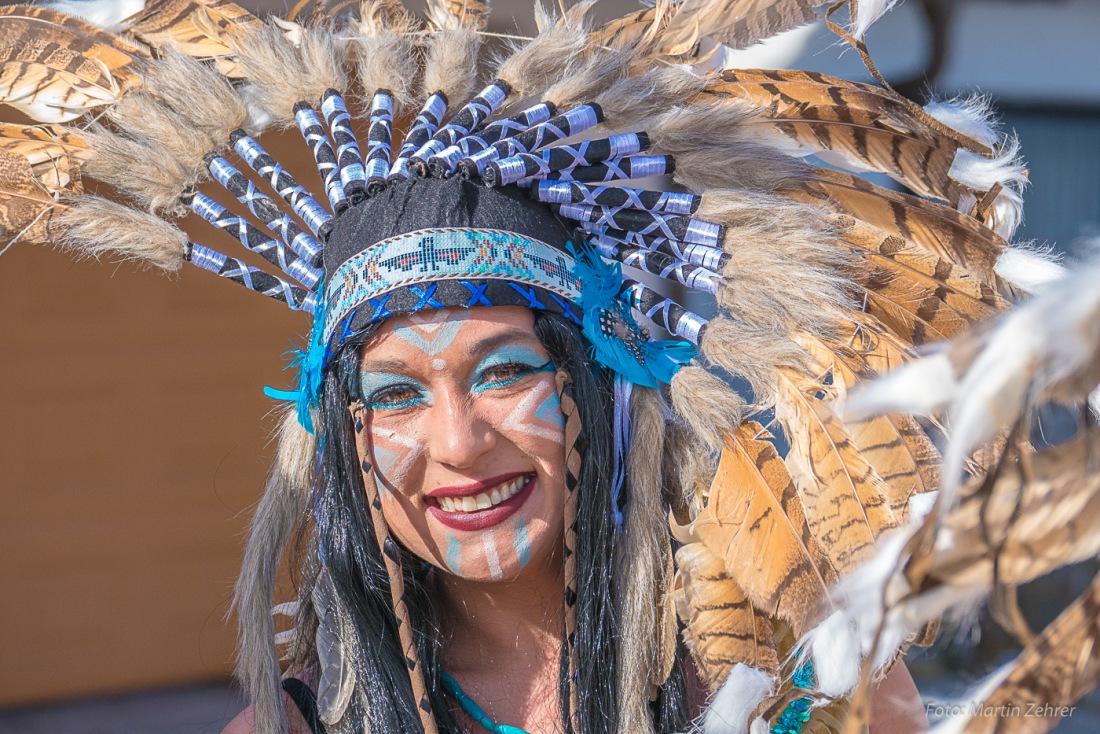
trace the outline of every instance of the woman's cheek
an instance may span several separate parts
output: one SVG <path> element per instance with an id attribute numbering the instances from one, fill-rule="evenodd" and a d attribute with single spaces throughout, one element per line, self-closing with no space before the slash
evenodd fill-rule
<path id="1" fill-rule="evenodd" d="M 373 453 L 377 475 L 384 489 L 400 493 L 411 472 L 423 455 L 425 444 L 422 430 L 415 423 L 407 426 L 372 426 L 371 433 Z"/>
<path id="2" fill-rule="evenodd" d="M 498 407 L 496 419 L 502 434 L 510 437 L 518 445 L 535 445 L 540 442 L 564 445 L 564 420 L 555 384 L 551 377 L 539 381 L 516 402 Z"/>

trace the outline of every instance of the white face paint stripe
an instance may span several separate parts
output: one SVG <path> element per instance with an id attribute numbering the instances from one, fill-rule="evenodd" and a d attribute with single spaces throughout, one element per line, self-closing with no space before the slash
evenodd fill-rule
<path id="1" fill-rule="evenodd" d="M 389 482 L 396 484 L 402 481 L 412 462 L 416 460 L 421 449 L 421 442 L 414 438 L 389 429 L 381 429 L 376 432 L 376 436 L 396 445 L 410 449 L 404 456 L 399 458 L 400 452 L 378 446 L 376 441 L 374 449 L 376 465 L 383 478 Z"/>
<path id="2" fill-rule="evenodd" d="M 493 533 L 482 533 L 484 551 L 490 575 L 495 580 L 499 580 L 503 576 L 499 558 L 496 547 Z"/>
<path id="3" fill-rule="evenodd" d="M 564 444 L 564 431 L 559 427 L 550 427 L 535 425 L 532 421 L 537 420 L 535 406 L 540 404 L 555 388 L 547 381 L 543 381 L 530 391 L 502 423 L 503 429 L 514 430 L 530 435 L 536 436 Z"/>

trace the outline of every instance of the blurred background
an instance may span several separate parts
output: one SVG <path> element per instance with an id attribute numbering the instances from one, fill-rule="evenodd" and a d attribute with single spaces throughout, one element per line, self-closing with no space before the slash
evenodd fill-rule
<path id="1" fill-rule="evenodd" d="M 86 734 L 105 732 L 215 733 L 245 705 L 230 683 L 235 633 L 228 606 L 252 509 L 260 496 L 271 451 L 272 402 L 262 395 L 262 386 L 286 387 L 294 376 L 283 370 L 292 339 L 300 343 L 309 325 L 304 318 L 190 268 L 174 279 L 127 264 L 73 262 L 62 254 L 16 245 L 0 257 L 0 628 L 0 732 Z M 1005 125 L 1021 137 L 1032 181 L 1018 239 L 1050 244 L 1075 257 L 1100 236 L 1100 3 L 1095 0 L 903 0 L 867 37 L 871 52 L 885 77 L 914 99 L 981 92 L 993 96 Z M 913 654 L 909 661 L 924 690 L 941 696 L 952 692 L 944 681 L 973 680 L 1014 653 L 1013 643 L 987 620 L 948 626 L 933 652 Z M 759 47 L 725 54 L 726 65 L 809 69 L 870 82 L 859 59 L 819 24 L 800 28 Z M 1093 573 L 1073 568 L 1020 594 L 1028 618 L 1045 623 L 1050 598 L 1063 605 Z M 529 17 L 528 0 L 496 0 L 490 24 L 495 32 L 517 32 L 516 16 Z M 1088 704 L 1058 727 L 1061 732 L 1100 732 L 1100 705 Z M 636 6 L 623 0 L 605 0 L 598 12 L 610 18 Z M 286 9 L 282 2 L 240 2 L 259 14 Z"/>

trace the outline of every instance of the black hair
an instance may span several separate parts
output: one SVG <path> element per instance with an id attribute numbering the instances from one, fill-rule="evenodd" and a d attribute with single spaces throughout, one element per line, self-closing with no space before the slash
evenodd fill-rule
<path id="1" fill-rule="evenodd" d="M 320 405 L 321 436 L 319 472 L 311 516 L 315 532 L 312 545 L 353 625 L 355 639 L 347 641 L 357 677 L 357 690 L 343 722 L 356 732 L 366 723 L 371 730 L 396 734 L 421 734 L 422 729 L 398 634 L 387 573 L 376 541 L 361 474 L 349 405 L 361 398 L 358 375 L 360 347 L 371 337 L 369 330 L 346 341 L 326 375 Z M 576 630 L 578 706 L 576 731 L 567 722 L 568 668 L 564 644 L 559 681 L 565 730 L 573 734 L 615 734 L 619 715 L 616 685 L 616 619 L 612 600 L 614 536 L 611 493 L 613 381 L 611 373 L 588 358 L 588 345 L 578 328 L 559 315 L 535 311 L 535 331 L 556 366 L 571 376 L 582 427 L 580 450 L 582 461 L 577 500 Z M 440 733 L 459 734 L 464 730 L 438 682 L 443 641 L 427 564 L 402 548 L 406 597 L 430 700 Z M 654 716 L 660 732 L 679 730 L 691 717 L 684 714 L 682 672 L 678 664 L 674 676 L 654 705 Z M 301 665 L 312 651 L 299 651 Z M 305 593 L 307 616 L 314 614 Z"/>

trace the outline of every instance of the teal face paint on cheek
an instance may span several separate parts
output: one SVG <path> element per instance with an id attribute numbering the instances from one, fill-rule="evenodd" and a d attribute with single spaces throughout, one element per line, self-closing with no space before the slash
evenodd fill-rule
<path id="1" fill-rule="evenodd" d="M 530 544 L 525 523 L 521 521 L 516 528 L 514 533 L 513 542 L 514 548 L 521 566 L 526 566 L 530 558 Z"/>
<path id="2" fill-rule="evenodd" d="M 455 535 L 450 534 L 446 535 L 447 541 L 446 562 L 451 571 L 456 574 L 461 574 L 461 546 Z"/>

